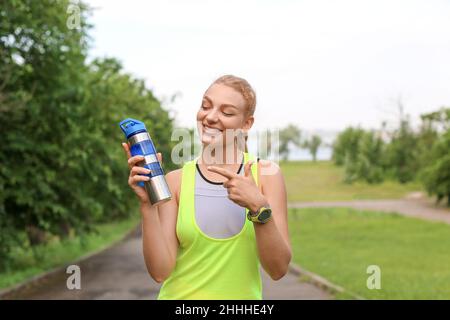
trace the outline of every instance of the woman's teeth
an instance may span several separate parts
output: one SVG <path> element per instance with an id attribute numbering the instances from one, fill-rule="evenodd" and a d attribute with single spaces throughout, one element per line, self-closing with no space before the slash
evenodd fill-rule
<path id="1" fill-rule="evenodd" d="M 205 127 L 204 128 L 204 133 L 208 135 L 217 135 L 221 133 L 221 130 L 213 128 Z"/>

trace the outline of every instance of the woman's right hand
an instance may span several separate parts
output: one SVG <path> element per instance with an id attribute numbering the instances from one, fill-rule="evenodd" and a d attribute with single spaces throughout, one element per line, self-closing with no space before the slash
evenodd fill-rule
<path id="1" fill-rule="evenodd" d="M 132 157 L 130 151 L 128 143 L 122 143 L 123 148 L 128 159 L 128 166 L 130 170 L 130 174 L 129 176 L 128 183 L 139 199 L 142 204 L 150 204 L 149 198 L 145 188 L 139 186 L 138 183 L 141 182 L 149 181 L 149 177 L 141 174 L 148 174 L 152 171 L 150 170 L 139 166 L 138 163 L 144 160 L 144 156 L 136 156 Z M 158 160 L 162 165 L 162 157 L 161 153 L 157 153 Z"/>

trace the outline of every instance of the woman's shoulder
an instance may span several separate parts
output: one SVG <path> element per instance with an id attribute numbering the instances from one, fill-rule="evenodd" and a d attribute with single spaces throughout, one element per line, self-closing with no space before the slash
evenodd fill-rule
<path id="1" fill-rule="evenodd" d="M 166 175 L 166 179 L 172 181 L 176 181 L 181 180 L 182 168 L 181 168 L 170 171 Z"/>
<path id="2" fill-rule="evenodd" d="M 286 191 L 285 181 L 280 166 L 275 162 L 270 160 L 266 160 L 260 159 L 258 162 L 259 166 L 258 167 L 259 171 L 258 175 L 260 180 L 260 184 L 263 192 L 266 195 L 272 193 L 276 194 L 281 192 L 281 194 L 285 193 Z"/>
<path id="3" fill-rule="evenodd" d="M 197 159 L 193 159 L 184 163 L 182 167 L 171 171 L 166 174 L 166 179 L 175 184 L 179 187 L 180 183 L 181 185 L 181 180 L 182 176 L 183 168 L 188 167 L 186 166 L 192 167 L 194 166 L 195 168 L 195 164 Z"/>
<path id="4" fill-rule="evenodd" d="M 272 184 L 274 182 L 278 180 L 283 179 L 283 177 L 281 169 L 277 163 L 271 160 L 267 160 L 258 158 L 258 175 L 261 179 L 261 183 L 263 186 Z"/>
<path id="5" fill-rule="evenodd" d="M 170 189 L 176 196 L 176 201 L 178 205 L 179 201 L 180 190 L 181 180 L 181 176 L 182 170 L 181 168 L 179 169 L 173 170 L 169 172 L 165 175 L 165 177 Z"/>
<path id="6" fill-rule="evenodd" d="M 281 169 L 277 163 L 271 160 L 267 160 L 258 158 L 257 163 L 258 161 L 258 167 L 262 175 L 270 175 L 281 174 Z"/>

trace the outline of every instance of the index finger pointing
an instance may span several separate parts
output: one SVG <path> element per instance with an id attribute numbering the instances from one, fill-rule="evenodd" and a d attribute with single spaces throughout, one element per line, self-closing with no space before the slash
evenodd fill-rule
<path id="1" fill-rule="evenodd" d="M 218 167 L 214 166 L 208 166 L 207 169 L 212 172 L 214 172 L 223 176 L 229 179 L 231 179 L 237 176 L 238 175 L 233 172 L 232 172 L 223 168 Z"/>

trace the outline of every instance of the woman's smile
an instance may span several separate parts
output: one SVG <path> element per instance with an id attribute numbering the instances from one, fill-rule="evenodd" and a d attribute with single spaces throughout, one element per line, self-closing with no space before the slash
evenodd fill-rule
<path id="1" fill-rule="evenodd" d="M 206 125 L 204 125 L 202 126 L 203 130 L 203 134 L 209 136 L 217 136 L 221 134 L 223 130 L 221 130 L 217 128 L 210 127 Z"/>

